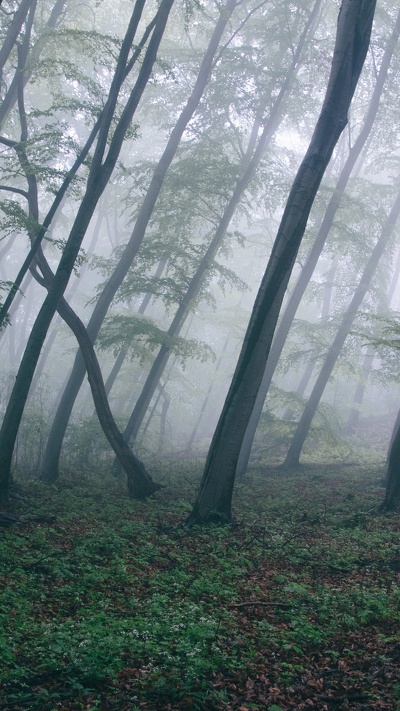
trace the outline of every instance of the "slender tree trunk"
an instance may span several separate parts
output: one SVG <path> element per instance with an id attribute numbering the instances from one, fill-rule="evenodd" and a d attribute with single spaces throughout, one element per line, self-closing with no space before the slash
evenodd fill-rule
<path id="1" fill-rule="evenodd" d="M 363 126 L 354 144 L 350 150 L 347 160 L 338 180 L 335 190 L 329 202 L 315 242 L 309 254 L 286 306 L 279 325 L 275 333 L 262 381 L 248 426 L 239 458 L 237 472 L 238 476 L 243 476 L 247 467 L 255 434 L 269 388 L 277 365 L 298 307 L 313 273 L 328 236 L 348 182 L 369 136 L 379 108 L 381 97 L 391 61 L 400 32 L 400 10 L 396 22 L 385 50 L 373 93 Z"/>
<path id="2" fill-rule="evenodd" d="M 236 209 L 256 171 L 263 154 L 277 127 L 283 102 L 289 91 L 296 74 L 302 52 L 306 43 L 307 36 L 318 14 L 320 4 L 318 0 L 305 26 L 288 72 L 259 139 L 253 142 L 252 138 L 257 136 L 260 118 L 256 116 L 250 136 L 249 144 L 243 161 L 244 165 L 241 177 L 237 181 L 235 188 L 222 216 L 214 235 L 189 284 L 187 291 L 181 300 L 179 307 L 167 332 L 169 339 L 178 336 L 189 313 L 190 309 L 202 286 L 207 274 L 220 248 Z M 168 362 L 171 347 L 163 343 L 157 355 L 126 427 L 124 435 L 127 440 L 136 438 L 158 383 Z"/>
<path id="3" fill-rule="evenodd" d="M 169 167 L 177 152 L 183 133 L 197 108 L 209 80 L 215 56 L 223 33 L 236 5 L 236 0 L 228 0 L 217 22 L 204 57 L 192 92 L 171 134 L 166 147 L 157 165 L 131 235 L 118 264 L 100 296 L 87 327 L 88 334 L 94 343 L 105 317 L 115 295 L 139 250 Z M 71 415 L 74 403 L 85 375 L 85 364 L 79 352 L 76 357 L 71 375 L 63 394 L 51 428 L 45 451 L 41 476 L 43 481 L 53 482 L 58 476 L 60 454 L 67 425 Z"/>
<path id="4" fill-rule="evenodd" d="M 54 219 L 58 212 L 65 198 L 68 188 L 89 154 L 97 136 L 102 127 L 109 125 L 110 111 L 117 99 L 119 90 L 138 58 L 150 34 L 154 28 L 159 12 L 147 27 L 129 62 L 126 54 L 124 72 L 120 71 L 114 81 L 109 99 L 96 122 L 84 146 L 64 179 L 42 224 L 37 226 L 37 234 L 13 284 L 11 289 L 0 309 L 0 329 L 4 327 L 8 312 L 25 275 L 33 263 L 37 252 L 45 235 L 52 229 Z M 24 51 L 26 36 L 23 45 L 18 54 L 20 71 L 15 73 L 15 97 L 12 102 L 15 103 L 18 91 L 23 92 L 29 73 L 24 72 Z M 134 36 L 141 17 L 142 11 L 146 0 L 136 0 L 135 7 L 129 29 L 124 41 L 123 50 L 125 50 L 130 37 Z M 54 28 L 66 0 L 57 0 L 47 24 L 50 29 Z M 0 138 L 0 142 L 21 152 L 21 146 L 14 142 Z M 131 107 L 128 102 L 119 126 L 123 126 L 128 118 Z M 0 126 L 2 114 L 6 101 L 0 107 Z M 104 136 L 101 145 L 104 153 Z M 135 96 L 133 91 L 131 98 Z M 135 87 L 139 88 L 138 82 Z M 122 61 L 120 69 L 122 70 Z"/>
<path id="5" fill-rule="evenodd" d="M 15 104 L 17 100 L 18 86 L 20 79 L 19 72 L 23 71 L 23 82 L 25 86 L 31 76 L 34 64 L 38 61 L 40 54 L 48 36 L 55 28 L 62 14 L 66 0 L 56 0 L 51 12 L 43 33 L 30 53 L 28 62 L 28 56 L 30 37 L 30 32 L 29 23 L 33 21 L 34 13 L 36 9 L 37 0 L 28 0 L 28 11 L 30 15 L 27 22 L 28 29 L 23 40 L 23 51 L 21 55 L 24 59 L 22 67 L 19 61 L 17 70 L 0 105 L 0 127 L 2 126 L 8 114 Z M 26 3 L 21 3 L 21 5 L 26 5 Z"/>
<path id="6" fill-rule="evenodd" d="M 163 402 L 160 415 L 160 427 L 158 448 L 157 451 L 160 456 L 164 450 L 165 444 L 166 431 L 167 419 L 167 415 L 170 404 L 170 398 L 166 395 L 164 390 L 163 396 Z"/>
<path id="7" fill-rule="evenodd" d="M 188 440 L 185 453 L 189 455 L 192 450 L 193 444 L 197 434 L 197 432 L 201 422 L 209 400 L 212 391 L 216 376 L 222 364 L 227 347 L 230 340 L 231 334 L 229 333 L 225 340 L 220 356 L 216 364 L 212 380 L 210 381 L 207 391 L 197 418 L 191 434 Z"/>
<path id="8" fill-rule="evenodd" d="M 351 409 L 347 423 L 344 429 L 344 434 L 351 436 L 357 432 L 358 428 L 361 407 L 365 394 L 367 382 L 375 355 L 375 350 L 370 345 L 363 359 L 361 375 L 361 380 L 357 383 Z"/>
<path id="9" fill-rule="evenodd" d="M 382 510 L 391 511 L 398 510 L 400 507 L 400 411 L 399 411 L 394 428 L 390 444 L 387 461 L 387 481 L 385 497 L 381 507 Z"/>
<path id="10" fill-rule="evenodd" d="M 30 389 L 28 395 L 28 400 L 31 398 L 37 386 L 42 374 L 49 356 L 55 340 L 58 334 L 58 326 L 62 321 L 61 317 L 57 317 L 52 325 L 51 330 L 48 334 L 37 365 L 32 381 Z"/>
<path id="11" fill-rule="evenodd" d="M 102 114 L 102 120 L 87 182 L 87 187 L 51 285 L 34 324 L 21 363 L 0 432 L 0 503 L 6 502 L 8 496 L 12 453 L 29 390 L 37 363 L 49 326 L 68 283 L 83 239 L 99 199 L 109 179 L 117 161 L 125 135 L 151 73 L 165 28 L 173 0 L 163 0 L 157 14 L 158 18 L 142 65 L 137 80 L 114 131 L 108 149 L 107 145 L 120 89 L 123 79 L 130 49 L 137 27 L 136 17 L 138 12 L 135 6 L 126 36 L 122 44 L 121 51 L 105 108 Z"/>
<path id="12" fill-rule="evenodd" d="M 337 260 L 334 261 L 336 262 L 332 265 L 327 274 L 327 281 L 324 290 L 324 294 L 321 312 L 321 321 L 327 321 L 330 316 L 334 281 L 337 267 Z M 315 363 L 319 351 L 315 350 L 310 356 L 305 369 L 296 390 L 296 396 L 303 398 L 314 371 Z M 293 411 L 291 407 L 288 407 L 285 412 L 282 419 L 285 420 L 292 420 L 293 416 Z M 241 470 L 240 476 L 243 477 L 246 470 L 245 468 Z M 236 473 L 239 477 L 239 472 Z M 238 463 L 238 470 L 239 468 L 239 461 Z"/>
<path id="13" fill-rule="evenodd" d="M 370 373 L 375 355 L 375 351 L 370 345 L 363 359 L 362 372 L 362 376 L 360 381 L 356 386 L 352 408 L 344 431 L 346 435 L 352 435 L 357 431 L 360 415 L 361 406 L 363 401 L 366 390 L 368 378 Z M 400 276 L 400 252 L 399 250 L 387 295 L 387 304 L 390 309 L 392 300 L 397 288 Z"/>
<path id="14" fill-rule="evenodd" d="M 399 193 L 392 208 L 383 228 L 382 233 L 367 263 L 360 281 L 342 321 L 334 340 L 329 350 L 326 358 L 295 432 L 283 465 L 285 467 L 298 466 L 301 451 L 312 421 L 329 378 L 360 306 L 369 288 L 380 259 L 389 242 L 395 228 L 400 212 L 400 193 Z"/>
<path id="15" fill-rule="evenodd" d="M 19 339 L 18 347 L 16 351 L 16 362 L 19 362 L 21 358 L 25 348 L 27 339 L 27 330 L 29 319 L 32 309 L 32 299 L 28 298 L 25 306 L 23 314 L 23 318 L 20 326 Z"/>
<path id="16" fill-rule="evenodd" d="M 122 347 L 117 357 L 107 378 L 105 385 L 107 395 L 109 395 L 113 385 L 120 371 L 124 361 L 129 351 L 129 345 L 127 345 Z M 138 314 L 143 315 L 147 308 L 153 295 L 149 291 L 143 298 L 138 310 Z M 166 262 L 162 259 L 158 265 L 154 277 L 160 278 L 165 268 Z"/>
<path id="17" fill-rule="evenodd" d="M 17 38 L 25 21 L 27 15 L 30 8 L 36 5 L 36 0 L 22 0 L 14 14 L 9 26 L 2 46 L 0 50 L 0 78 L 5 65 L 5 64 L 13 48 Z"/>
<path id="18" fill-rule="evenodd" d="M 89 382 L 99 421 L 105 435 L 127 475 L 129 493 L 132 498 L 143 499 L 150 495 L 160 488 L 159 484 L 154 483 L 142 463 L 133 453 L 116 425 L 109 406 L 101 372 L 91 341 L 83 324 L 66 303 L 63 299 L 59 305 L 59 313 L 72 330 L 77 339 L 86 364 Z"/>
<path id="19" fill-rule="evenodd" d="M 197 498 L 187 523 L 191 525 L 215 518 L 222 522 L 229 522 L 231 518 L 231 506 L 236 467 L 240 450 L 262 378 L 283 298 L 306 226 L 310 211 L 321 180 L 334 148 L 347 122 L 347 114 L 368 49 L 375 4 L 374 0 L 343 0 L 339 14 L 336 41 L 330 76 L 324 103 L 309 147 L 296 176 L 288 199 L 266 271 L 257 297 L 234 376 L 211 445 Z"/>

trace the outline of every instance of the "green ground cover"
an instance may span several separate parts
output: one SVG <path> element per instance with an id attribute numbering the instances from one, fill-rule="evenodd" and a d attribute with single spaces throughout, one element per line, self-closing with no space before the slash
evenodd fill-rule
<path id="1" fill-rule="evenodd" d="M 150 502 L 135 502 L 126 498 L 125 483 L 107 475 L 64 478 L 58 487 L 48 488 L 27 479 L 18 483 L 13 509 L 20 522 L 0 531 L 0 707 L 3 711 L 73 709 L 128 710 L 221 709 L 278 711 L 288 709 L 400 709 L 400 516 L 380 514 L 382 465 L 344 466 L 309 466 L 290 474 L 271 469 L 254 470 L 237 489 L 235 500 L 236 523 L 230 527 L 185 528 L 179 526 L 190 510 L 200 469 L 194 462 L 169 464 L 164 487 Z"/>

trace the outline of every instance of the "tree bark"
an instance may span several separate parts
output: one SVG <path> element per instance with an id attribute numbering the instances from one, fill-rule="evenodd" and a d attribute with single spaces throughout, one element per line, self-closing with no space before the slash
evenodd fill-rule
<path id="1" fill-rule="evenodd" d="M 360 306 L 370 286 L 375 271 L 393 233 L 400 213 L 400 193 L 399 193 L 382 230 L 382 234 L 374 248 L 365 268 L 359 284 L 355 292 L 328 353 L 319 375 L 316 381 L 297 428 L 295 432 L 284 462 L 283 467 L 293 467 L 298 466 L 301 451 L 312 421 L 329 378 Z"/>
<path id="2" fill-rule="evenodd" d="M 400 11 L 386 47 L 370 103 L 363 126 L 349 154 L 339 178 L 334 192 L 329 202 L 315 242 L 309 254 L 289 299 L 276 332 L 268 358 L 262 382 L 260 386 L 252 414 L 248 426 L 238 461 L 237 473 L 241 478 L 246 471 L 256 430 L 270 385 L 292 323 L 297 310 L 325 244 L 348 182 L 369 136 L 379 108 L 380 100 L 400 31 Z"/>
<path id="3" fill-rule="evenodd" d="M 128 272 L 131 265 L 139 250 L 169 167 L 177 152 L 182 136 L 198 105 L 209 80 L 214 59 L 223 33 L 235 7 L 237 0 L 228 0 L 217 22 L 204 57 L 192 92 L 171 134 L 164 151 L 157 165 L 128 243 L 114 272 L 100 296 L 87 327 L 88 333 L 93 343 L 96 339 L 113 298 Z M 57 478 L 62 444 L 75 401 L 85 375 L 85 366 L 82 356 L 78 352 L 67 386 L 64 391 L 51 428 L 44 455 L 41 477 L 43 481 L 52 482 Z"/>
<path id="4" fill-rule="evenodd" d="M 231 521 L 232 496 L 237 462 L 241 446 L 262 378 L 285 291 L 291 274 L 313 202 L 323 175 L 339 137 L 347 123 L 347 112 L 359 78 L 368 48 L 375 7 L 375 0 L 344 0 L 339 13 L 335 48 L 326 95 L 309 147 L 299 169 L 290 192 L 268 265 L 257 297 L 234 376 L 211 445 L 197 498 L 187 523 L 191 525 L 213 519 L 223 522 Z"/>
<path id="5" fill-rule="evenodd" d="M 35 8 L 36 0 L 21 0 L 19 5 L 13 16 L 8 28 L 7 33 L 0 51 L 0 77 L 1 77 L 4 66 L 13 48 L 17 38 L 25 21 L 26 17 L 31 6 Z"/>
<path id="6" fill-rule="evenodd" d="M 400 411 L 399 411 L 394 428 L 390 444 L 387 461 L 387 483 L 386 487 L 385 498 L 381 506 L 381 510 L 392 511 L 400 509 Z"/>

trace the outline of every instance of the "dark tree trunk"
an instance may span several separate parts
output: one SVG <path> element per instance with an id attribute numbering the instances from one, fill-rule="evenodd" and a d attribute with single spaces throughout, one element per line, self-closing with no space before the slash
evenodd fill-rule
<path id="1" fill-rule="evenodd" d="M 0 127 L 15 104 L 17 100 L 18 86 L 20 79 L 18 75 L 21 70 L 23 73 L 23 81 L 24 85 L 27 83 L 32 73 L 34 63 L 38 60 L 40 53 L 45 41 L 45 34 L 55 28 L 62 14 L 66 0 L 56 0 L 46 24 L 44 32 L 36 44 L 29 56 L 29 61 L 27 61 L 29 48 L 30 36 L 30 28 L 25 33 L 22 45 L 22 52 L 19 59 L 17 70 L 0 105 Z M 28 11 L 30 16 L 27 22 L 27 26 L 32 23 L 34 14 L 36 8 L 37 0 L 29 0 L 28 5 Z M 21 3 L 22 6 L 27 3 Z M 21 65 L 21 58 L 23 61 Z"/>
<path id="2" fill-rule="evenodd" d="M 369 136 L 379 108 L 380 99 L 387 76 L 390 64 L 400 32 L 400 10 L 395 25 L 385 50 L 368 111 L 362 128 L 350 152 L 328 205 L 315 242 L 309 254 L 295 286 L 291 294 L 280 323 L 275 333 L 273 343 L 268 358 L 264 374 L 248 426 L 238 461 L 237 474 L 243 476 L 247 467 L 256 430 L 270 385 L 292 323 L 299 305 L 315 268 L 328 236 L 348 182 Z"/>
<path id="3" fill-rule="evenodd" d="M 347 113 L 368 49 L 375 4 L 374 0 L 344 0 L 339 13 L 336 41 L 330 76 L 325 99 L 309 148 L 302 162 L 292 186 L 267 268 L 257 297 L 234 376 L 211 445 L 197 498 L 187 522 L 190 526 L 211 518 L 228 523 L 231 519 L 231 506 L 236 467 L 240 450 L 262 378 L 283 298 L 304 232 L 312 205 L 323 175 L 339 137 L 347 123 Z"/>
<path id="4" fill-rule="evenodd" d="M 381 507 L 382 510 L 391 511 L 400 509 L 400 411 L 397 417 L 392 436 L 389 449 L 387 461 L 387 481 L 385 497 L 384 501 Z"/>
<path id="5" fill-rule="evenodd" d="M 98 139 L 88 177 L 86 190 L 51 285 L 34 324 L 21 363 L 0 431 L 0 503 L 6 501 L 8 496 L 12 455 L 21 419 L 36 366 L 49 326 L 68 283 L 84 236 L 98 201 L 109 179 L 117 161 L 125 135 L 151 73 L 165 28 L 173 0 L 163 0 L 157 14 L 158 19 L 136 82 L 112 136 L 106 157 L 107 142 L 114 115 L 119 92 L 124 75 L 130 49 L 137 26 L 136 17 L 138 13 L 135 5 L 127 34 L 123 42 L 113 81 L 105 108 L 102 114 L 102 123 L 99 130 Z"/>
<path id="6" fill-rule="evenodd" d="M 72 330 L 77 339 L 86 364 L 89 382 L 99 422 L 108 441 L 127 475 L 129 493 L 132 498 L 143 499 L 150 495 L 160 488 L 151 478 L 140 461 L 133 453 L 116 425 L 109 406 L 101 372 L 91 341 L 83 324 L 66 303 L 63 299 L 59 305 L 59 313 Z"/>
<path id="7" fill-rule="evenodd" d="M 131 265 L 139 250 L 169 167 L 178 150 L 181 138 L 199 103 L 209 80 L 214 59 L 222 36 L 231 15 L 236 5 L 236 0 L 228 0 L 218 20 L 202 62 L 192 93 L 171 134 L 166 147 L 157 165 L 131 235 L 118 264 L 100 296 L 87 327 L 88 333 L 93 343 L 95 341 L 113 298 L 128 272 Z M 57 478 L 62 444 L 75 401 L 85 375 L 85 364 L 79 352 L 76 357 L 70 378 L 61 398 L 59 407 L 54 419 L 45 450 L 41 477 L 43 481 L 52 482 Z"/>
<path id="8" fill-rule="evenodd" d="M 17 38 L 25 21 L 28 12 L 31 7 L 35 8 L 36 4 L 36 0 L 22 0 L 14 14 L 9 26 L 2 46 L 0 50 L 0 77 L 6 62 L 13 48 Z"/>
<path id="9" fill-rule="evenodd" d="M 301 451 L 312 421 L 327 383 L 360 306 L 369 288 L 380 259 L 386 248 L 395 228 L 400 212 L 400 193 L 399 193 L 383 228 L 382 233 L 369 259 L 357 288 L 346 312 L 317 379 L 296 430 L 291 443 L 283 465 L 285 467 L 293 467 L 298 465 Z"/>
<path id="10" fill-rule="evenodd" d="M 38 224 L 36 236 L 5 301 L 0 310 L 0 329 L 3 327 L 7 314 L 25 275 L 33 263 L 37 252 L 45 235 L 50 233 L 53 227 L 54 220 L 65 198 L 69 186 L 87 157 L 101 128 L 109 124 L 110 108 L 116 101 L 119 89 L 137 60 L 156 22 L 158 13 L 148 25 L 129 62 L 125 50 L 130 37 L 134 36 L 141 17 L 142 11 L 146 0 L 137 0 L 128 32 L 125 38 L 122 50 L 126 56 L 125 67 L 122 67 L 122 60 L 118 75 L 114 80 L 109 99 L 96 122 L 85 144 L 57 192 L 52 204 L 42 224 Z M 12 102 L 15 103 L 18 91 L 22 91 L 30 75 L 29 72 L 23 71 L 24 67 L 23 55 L 26 36 L 19 55 L 20 72 L 15 73 L 15 97 Z M 66 0 L 56 0 L 47 26 L 50 30 L 55 27 L 65 4 Z M 125 125 L 132 107 L 128 102 L 124 114 L 119 123 L 120 128 Z M 2 118 L 2 112 L 6 103 L 5 99 L 0 107 L 0 126 Z M 18 144 L 9 141 L 5 144 L 18 149 Z M 131 99 L 135 97 L 135 92 L 131 93 Z M 135 88 L 140 88 L 137 81 Z M 104 153 L 104 140 L 102 146 Z"/>

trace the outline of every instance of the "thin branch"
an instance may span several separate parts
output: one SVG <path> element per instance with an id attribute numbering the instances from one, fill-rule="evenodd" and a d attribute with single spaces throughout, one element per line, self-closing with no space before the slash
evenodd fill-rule
<path id="1" fill-rule="evenodd" d="M 220 52 L 216 57 L 213 63 L 213 69 L 219 61 L 225 50 L 231 43 L 236 36 L 254 13 L 269 2 L 269 0 L 261 0 L 263 1 L 251 10 L 249 12 L 239 26 L 233 33 L 225 44 L 221 48 Z M 237 5 L 241 4 L 239 1 Z"/>
<path id="2" fill-rule="evenodd" d="M 0 183 L 0 190 L 16 193 L 21 195 L 27 199 L 28 199 L 28 192 L 22 189 L 10 186 L 2 185 Z"/>

